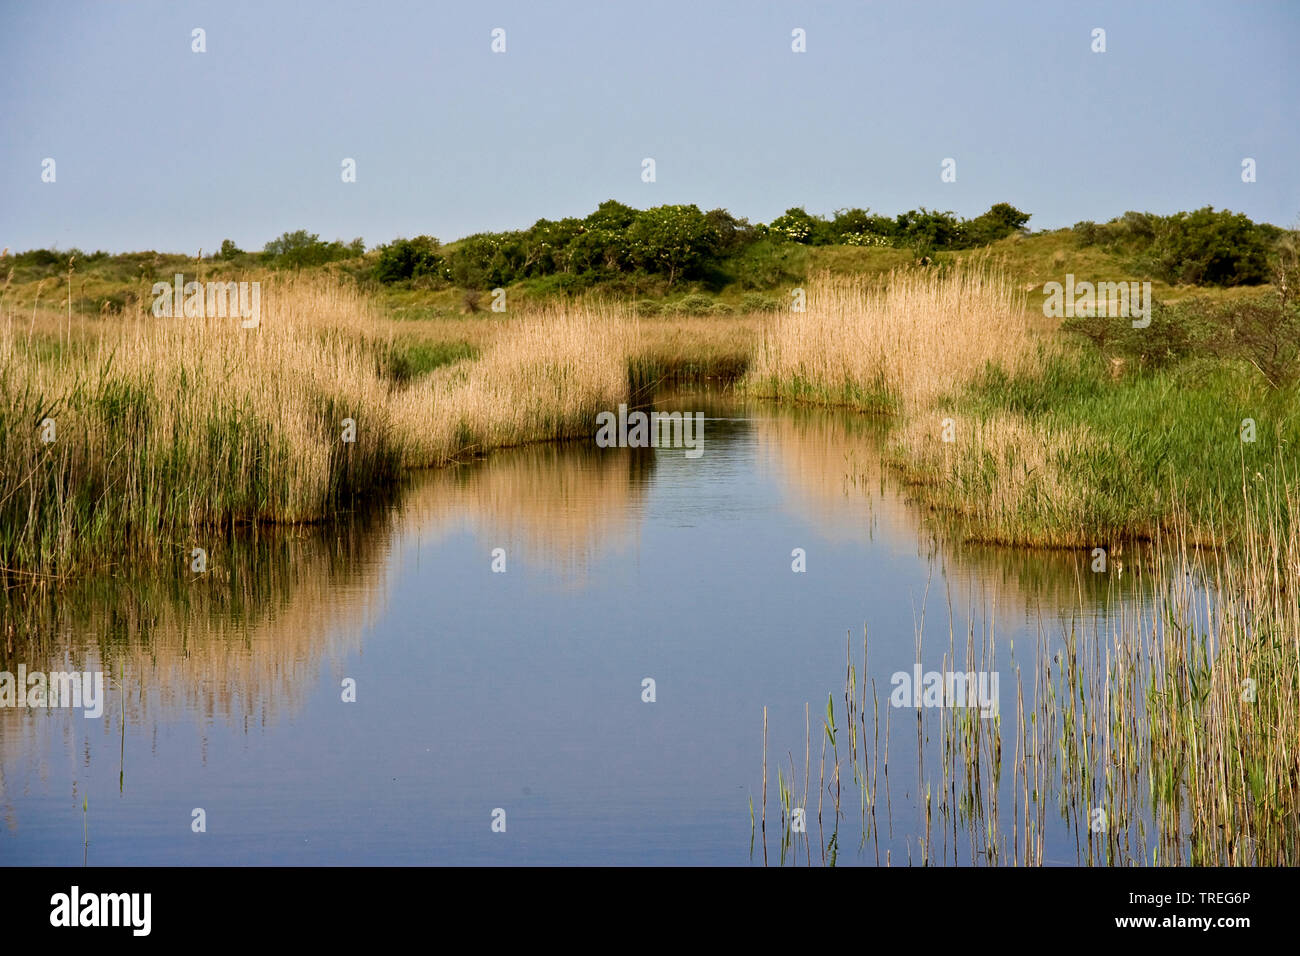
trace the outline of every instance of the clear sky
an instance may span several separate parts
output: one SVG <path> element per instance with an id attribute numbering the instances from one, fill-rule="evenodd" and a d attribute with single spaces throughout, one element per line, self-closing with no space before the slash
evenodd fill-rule
<path id="1" fill-rule="evenodd" d="M 1 0 L 0 5 L 0 246 L 210 252 L 226 237 L 251 250 L 287 230 L 306 228 L 327 240 L 363 237 L 369 245 L 424 232 L 448 240 L 477 231 L 525 227 L 537 219 L 584 215 L 610 197 L 638 207 L 689 202 L 766 222 L 795 204 L 819 214 L 854 205 L 890 215 L 922 205 L 972 216 L 1003 200 L 1031 213 L 1030 228 L 1053 228 L 1139 209 L 1165 213 L 1213 204 L 1286 226 L 1300 218 L 1300 2 L 1203 3 L 907 2 L 562 2 L 153 2 L 114 0 L 78 3 Z M 1244 157 L 1257 161 L 1257 182 L 1241 182 Z M 940 182 L 941 162 L 956 159 L 956 182 Z M 793 29 L 806 30 L 806 53 L 791 51 Z M 356 160 L 356 183 L 341 181 L 343 159 Z M 206 30 L 206 53 L 191 52 L 195 27 Z M 492 53 L 492 32 L 506 30 L 506 53 Z M 656 161 L 656 182 L 641 182 L 645 157 Z M 55 159 L 55 183 L 41 182 L 45 158 Z M 1091 51 L 1097 27 L 1105 29 L 1106 53 Z"/>

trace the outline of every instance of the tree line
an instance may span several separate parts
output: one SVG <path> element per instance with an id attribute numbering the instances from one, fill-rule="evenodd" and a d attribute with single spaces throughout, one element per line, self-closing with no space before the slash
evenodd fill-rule
<path id="1" fill-rule="evenodd" d="M 904 249 L 917 258 L 983 246 L 1024 231 L 1031 216 L 1007 203 L 998 203 L 979 216 L 965 220 L 948 211 L 914 209 L 891 217 L 860 208 L 843 209 L 826 218 L 794 206 L 768 224 L 752 223 L 721 208 L 705 211 L 693 204 L 663 205 L 641 210 L 610 199 L 584 218 L 541 219 L 526 229 L 475 234 L 445 245 L 432 235 L 398 238 L 367 252 L 363 239 L 326 241 L 306 230 L 287 232 L 265 244 L 261 252 L 245 252 L 227 238 L 212 258 L 238 267 L 307 268 L 338 261 L 359 260 L 351 271 L 385 284 L 416 280 L 468 289 L 486 289 L 528 280 L 540 291 L 568 292 L 594 285 L 650 279 L 661 287 L 700 281 L 717 288 L 735 282 L 744 288 L 769 289 L 792 277 L 792 250 L 808 246 L 874 246 Z M 1103 223 L 1082 221 L 1071 228 L 1077 247 L 1096 246 L 1121 258 L 1133 274 L 1194 285 L 1249 285 L 1270 281 L 1270 260 L 1287 231 L 1234 212 L 1207 208 L 1165 216 L 1132 211 Z M 110 254 L 41 249 L 17 254 L 8 261 L 34 275 L 57 272 L 75 258 L 79 268 L 99 262 L 147 271 L 151 253 Z"/>

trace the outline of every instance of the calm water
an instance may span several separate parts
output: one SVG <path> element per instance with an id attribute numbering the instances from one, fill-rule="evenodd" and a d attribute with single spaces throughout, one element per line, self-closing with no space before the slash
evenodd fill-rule
<path id="1" fill-rule="evenodd" d="M 1066 619 L 1113 608 L 1118 577 L 1089 574 L 1087 554 L 1041 554 L 941 545 L 878 464 L 877 442 L 866 419 L 846 414 L 738 404 L 700 392 L 662 398 L 664 408 L 706 412 L 704 456 L 691 461 L 680 449 L 634 450 L 565 444 L 506 451 L 473 465 L 421 475 L 390 511 L 319 532 L 210 544 L 210 571 L 86 581 L 56 599 L 8 597 L 3 669 L 107 669 L 112 676 L 102 719 L 60 709 L 0 710 L 0 863 L 29 864 L 762 864 L 761 840 L 751 851 L 750 797 L 761 806 L 764 705 L 769 709 L 768 829 L 777 810 L 776 762 L 803 775 L 806 702 L 811 706 L 814 814 L 820 727 L 830 693 L 842 707 L 847 639 L 861 680 L 864 625 L 884 722 L 892 672 L 912 670 L 922 621 L 921 664 L 942 670 L 952 624 L 963 647 L 968 626 L 996 638 L 1002 713 L 1015 706 L 1014 665 L 1029 666 L 1040 632 L 1055 636 Z M 907 709 L 890 724 L 889 828 L 880 820 L 879 850 L 905 863 L 923 825 L 915 802 L 918 776 L 916 717 Z M 857 792 L 847 786 L 837 863 L 876 863 L 877 845 L 862 845 Z M 1049 833 L 1048 859 L 1074 861 L 1074 832 Z M 193 809 L 206 813 L 206 833 L 191 832 Z M 796 547 L 806 552 L 806 573 L 791 571 Z M 491 831 L 496 808 L 505 810 L 506 832 Z M 491 570 L 497 547 L 505 550 L 506 573 Z M 643 679 L 655 681 L 655 702 L 642 701 Z M 341 700 L 348 677 L 356 681 L 356 702 Z M 826 835 L 812 834 L 815 862 Z M 780 857 L 769 831 L 769 861 Z"/>

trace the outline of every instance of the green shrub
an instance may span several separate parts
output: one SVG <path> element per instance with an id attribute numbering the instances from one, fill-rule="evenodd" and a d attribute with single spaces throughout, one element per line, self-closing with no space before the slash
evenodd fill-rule
<path id="1" fill-rule="evenodd" d="M 698 276 L 701 269 L 716 258 L 720 240 L 713 222 L 695 204 L 687 205 L 665 205 L 648 209 L 641 213 L 627 230 L 627 237 L 633 262 L 650 272 L 666 275 L 670 284 L 680 279 Z"/>
<path id="2" fill-rule="evenodd" d="M 530 280 L 527 285 L 530 295 L 540 298 L 556 296 L 571 296 L 579 293 L 593 285 L 597 279 L 591 272 L 578 275 L 567 273 L 559 273 Z"/>
<path id="3" fill-rule="evenodd" d="M 1268 257 L 1274 245 L 1285 232 L 1268 224 L 1256 224 L 1244 215 L 1207 206 L 1199 210 L 1166 216 L 1130 211 L 1103 224 L 1085 221 L 1075 224 L 1074 232 L 1080 246 L 1097 245 L 1108 253 L 1128 256 L 1135 271 L 1172 284 L 1199 284 L 1225 286 L 1260 284 L 1269 280 Z"/>
<path id="4" fill-rule="evenodd" d="M 892 245 L 896 230 L 896 222 L 892 218 L 871 214 L 869 210 L 853 208 L 837 211 L 829 226 L 832 242 L 845 245 L 864 246 L 878 245 L 883 246 Z"/>
<path id="5" fill-rule="evenodd" d="M 16 266 L 29 266 L 44 267 L 56 265 L 67 260 L 67 255 L 48 249 L 37 249 L 19 253 L 13 257 Z"/>
<path id="6" fill-rule="evenodd" d="M 708 295 L 701 293 L 693 293 L 680 299 L 677 304 L 678 311 L 690 315 L 703 315 L 708 313 L 713 305 L 713 299 Z"/>
<path id="7" fill-rule="evenodd" d="M 961 245 L 963 237 L 963 225 L 952 212 L 929 211 L 923 207 L 918 210 L 911 210 L 898 216 L 896 222 L 896 240 L 898 245 L 912 249 L 919 256 L 927 256 L 940 249 L 956 248 Z"/>
<path id="8" fill-rule="evenodd" d="M 1205 349 L 1210 338 L 1209 325 L 1204 305 L 1187 301 L 1171 307 L 1158 302 L 1151 305 L 1150 324 L 1143 328 L 1134 328 L 1130 317 L 1100 315 L 1071 317 L 1063 321 L 1061 329 L 1080 334 L 1089 340 L 1105 355 L 1135 360 L 1142 367 L 1154 368 L 1171 365 Z"/>
<path id="9" fill-rule="evenodd" d="M 1273 293 L 1219 303 L 1201 297 L 1171 305 L 1153 304 L 1150 326 L 1134 329 L 1131 319 L 1112 317 L 1077 317 L 1064 320 L 1062 328 L 1085 336 L 1105 355 L 1133 359 L 1141 366 L 1151 368 L 1171 365 L 1189 358 L 1212 358 L 1244 361 L 1255 367 L 1272 387 L 1279 388 L 1294 384 L 1300 377 L 1300 308 L 1284 294 Z"/>
<path id="10" fill-rule="evenodd" d="M 740 311 L 749 313 L 775 311 L 780 307 L 777 300 L 770 296 L 755 292 L 747 292 L 742 296 L 740 304 Z"/>
<path id="11" fill-rule="evenodd" d="M 287 268 L 299 268 L 318 265 L 351 257 L 354 252 L 340 241 L 322 242 L 317 234 L 312 234 L 303 229 L 291 233 L 287 232 L 266 244 L 262 253 L 272 266 Z"/>
<path id="12" fill-rule="evenodd" d="M 773 220 L 769 227 L 770 233 L 783 240 L 804 244 L 819 244 L 814 241 L 822 236 L 826 224 L 823 219 L 811 215 L 800 207 L 789 208 L 782 216 Z"/>
<path id="13" fill-rule="evenodd" d="M 1227 286 L 1264 283 L 1268 280 L 1268 243 L 1264 235 L 1247 216 L 1226 211 L 1216 212 L 1209 206 L 1194 212 L 1155 218 L 1153 239 L 1145 261 L 1153 275 L 1171 284 L 1183 283 Z"/>
<path id="14" fill-rule="evenodd" d="M 961 244 L 968 246 L 986 245 L 1016 233 L 1023 229 L 1031 216 L 1006 203 L 996 203 L 987 212 L 962 224 Z"/>
<path id="15" fill-rule="evenodd" d="M 434 237 L 423 235 L 410 239 L 397 239 L 390 243 L 379 247 L 379 254 L 374 269 L 374 279 L 386 283 L 425 276 L 441 276 L 444 260 L 439 251 L 441 243 Z"/>
<path id="16" fill-rule="evenodd" d="M 770 289 L 777 286 L 795 284 L 803 281 L 807 273 L 808 250 L 802 245 L 768 238 L 753 242 L 727 264 L 732 279 L 744 289 L 751 290 Z"/>
<path id="17" fill-rule="evenodd" d="M 1281 388 L 1295 383 L 1300 377 L 1300 308 L 1283 292 L 1236 300 L 1220 305 L 1215 316 L 1214 327 L 1217 334 L 1213 344 L 1218 354 L 1241 358 L 1254 366 L 1272 387 Z"/>

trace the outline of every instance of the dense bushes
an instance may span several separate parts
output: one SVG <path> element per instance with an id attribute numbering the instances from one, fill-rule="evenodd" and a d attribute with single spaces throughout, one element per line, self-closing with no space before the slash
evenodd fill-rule
<path id="1" fill-rule="evenodd" d="M 685 284 L 716 294 L 726 288 L 764 292 L 805 282 L 814 246 L 882 246 L 903 249 L 915 256 L 981 247 L 1024 231 L 1030 215 L 1002 202 L 972 220 L 920 207 L 889 218 L 862 208 L 839 209 L 828 219 L 794 206 L 768 225 L 753 224 L 720 208 L 703 212 L 697 205 L 666 205 L 640 210 L 611 199 L 584 218 L 542 219 L 523 230 L 474 234 L 444 246 L 431 235 L 395 239 L 366 256 L 363 240 L 325 242 L 305 229 L 286 233 L 267 243 L 261 252 L 244 252 L 229 238 L 211 258 L 235 269 L 312 267 L 347 259 L 343 272 L 384 283 L 420 280 L 421 284 L 483 290 L 525 282 L 536 297 L 575 295 L 592 288 L 631 299 L 666 297 Z M 1098 246 L 1131 275 L 1193 285 L 1251 285 L 1269 281 L 1269 259 L 1276 254 L 1285 231 L 1240 214 L 1208 208 L 1167 216 L 1131 211 L 1106 223 L 1077 222 L 1072 231 L 1079 246 Z M 117 281 L 138 280 L 185 266 L 188 256 L 144 252 L 118 255 L 37 249 L 10 257 L 18 283 L 64 275 L 73 256 L 75 272 L 96 264 L 96 274 Z"/>
<path id="2" fill-rule="evenodd" d="M 1214 321 L 1209 302 L 1189 301 L 1174 305 L 1152 303 L 1149 325 L 1136 329 L 1131 318 L 1106 315 L 1074 316 L 1061 323 L 1064 330 L 1077 333 L 1088 339 L 1107 357 L 1134 360 L 1143 368 L 1155 368 L 1170 365 L 1196 354 L 1205 352 L 1212 337 L 1210 330 Z"/>
<path id="3" fill-rule="evenodd" d="M 1199 297 L 1172 305 L 1154 304 L 1149 327 L 1134 328 L 1131 319 L 1099 316 L 1077 317 L 1065 321 L 1062 328 L 1082 334 L 1108 356 L 1136 360 L 1142 367 L 1159 367 L 1197 356 L 1240 360 L 1254 366 L 1269 385 L 1278 388 L 1300 381 L 1300 307 L 1295 296 L 1300 284 L 1300 261 L 1293 233 L 1282 242 L 1271 266 L 1266 261 L 1263 272 L 1275 281 L 1275 291 L 1219 301 Z"/>
<path id="4" fill-rule="evenodd" d="M 317 234 L 309 233 L 305 230 L 298 230 L 292 233 L 287 232 L 266 244 L 263 250 L 263 258 L 269 264 L 277 267 L 294 268 L 322 265 L 329 262 L 360 256 L 364 253 L 364 242 L 359 237 L 346 245 L 340 241 L 322 242 Z M 223 256 L 227 248 L 223 242 Z"/>
<path id="5" fill-rule="evenodd" d="M 1191 213 L 1180 213 L 1157 220 L 1155 238 L 1149 252 L 1152 274 L 1169 283 L 1223 285 L 1260 284 L 1268 280 L 1267 258 L 1269 245 L 1261 229 L 1243 214 L 1233 214 L 1227 211 L 1215 213 L 1210 206 Z"/>
<path id="6" fill-rule="evenodd" d="M 770 236 L 751 242 L 741 251 L 728 260 L 726 268 L 727 276 L 745 290 L 767 290 L 783 285 L 792 285 L 802 281 L 807 273 L 807 250 L 803 245 L 784 241 Z"/>
<path id="7" fill-rule="evenodd" d="M 430 275 L 441 275 L 445 262 L 439 251 L 440 245 L 437 239 L 429 236 L 418 236 L 413 239 L 397 239 L 390 243 L 379 247 L 377 260 L 374 270 L 375 278 L 382 282 L 390 282 Z"/>
<path id="8" fill-rule="evenodd" d="M 1166 216 L 1130 211 L 1102 225 L 1088 221 L 1077 223 L 1072 230 L 1081 246 L 1097 245 L 1108 252 L 1128 256 L 1136 271 L 1168 283 L 1227 286 L 1260 284 L 1269 281 L 1268 258 L 1284 231 L 1267 224 L 1256 224 L 1243 214 L 1207 207 L 1198 210 Z"/>
<path id="9" fill-rule="evenodd" d="M 660 279 L 670 287 L 681 281 L 697 281 L 715 289 L 735 282 L 747 289 L 766 289 L 804 276 L 804 261 L 797 248 L 808 245 L 898 245 L 927 251 L 964 248 L 989 243 L 1021 229 L 1030 217 L 1004 202 L 973 220 L 960 220 L 950 213 L 912 210 L 893 219 L 861 209 L 841 209 L 829 220 L 793 207 L 769 226 L 753 225 L 721 208 L 703 212 L 695 205 L 666 205 L 640 210 L 609 199 L 584 219 L 539 220 L 529 229 L 498 233 L 478 233 L 441 248 L 435 238 L 400 239 L 382 247 L 373 275 L 383 283 L 433 274 L 462 287 L 488 288 L 520 281 L 569 277 L 562 282 L 546 283 L 570 291 L 631 277 L 634 291 L 647 287 L 637 277 Z"/>
<path id="10" fill-rule="evenodd" d="M 840 210 L 829 220 L 809 214 L 801 208 L 789 209 L 768 227 L 771 234 L 787 241 L 808 245 L 877 245 L 909 248 L 922 253 L 969 248 L 994 242 L 1022 229 L 1031 217 L 1006 203 L 999 203 L 980 216 L 970 220 L 959 219 L 953 213 L 933 211 L 923 208 L 900 214 L 893 219 L 856 208 Z"/>
<path id="11" fill-rule="evenodd" d="M 722 259 L 738 253 L 758 236 L 756 228 L 720 209 L 704 212 L 694 205 L 665 205 L 641 211 L 610 199 L 584 219 L 540 220 L 526 230 L 472 235 L 442 248 L 432 237 L 395 241 L 381 248 L 373 275 L 382 283 L 424 275 L 436 275 L 464 288 L 490 288 L 528 279 L 541 280 L 555 291 L 576 291 L 598 283 L 638 276 L 662 278 L 669 286 L 683 280 L 707 279 Z"/>
<path id="12" fill-rule="evenodd" d="M 76 247 L 62 252 L 50 249 L 37 249 L 17 253 L 4 259 L 5 265 L 30 268 L 51 274 L 63 272 L 68 269 L 70 261 L 77 268 L 115 258 L 103 250 L 88 253 Z"/>

